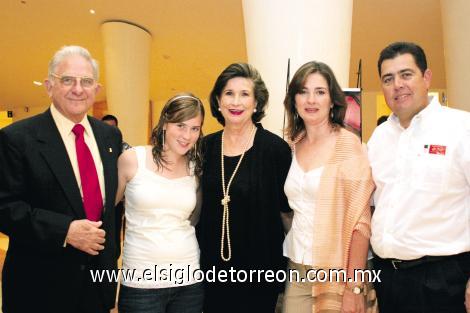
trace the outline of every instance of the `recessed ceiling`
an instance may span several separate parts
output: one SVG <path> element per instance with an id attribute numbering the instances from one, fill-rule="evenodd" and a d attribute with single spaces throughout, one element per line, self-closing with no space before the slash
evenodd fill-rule
<path id="1" fill-rule="evenodd" d="M 222 69 L 232 62 L 247 60 L 241 0 L 140 0 L 136 1 L 122 0 L 82 0 L 78 1 L 56 0 L 0 0 L 0 110 L 33 106 L 47 106 L 49 101 L 43 86 L 34 86 L 33 81 L 42 81 L 47 75 L 47 64 L 53 53 L 63 45 L 74 44 L 86 46 L 103 67 L 103 50 L 100 26 L 106 20 L 124 20 L 140 25 L 152 33 L 150 81 L 150 99 L 156 102 L 165 101 L 176 92 L 191 91 L 203 99 L 207 97 L 215 79 Z M 351 86 L 355 85 L 358 59 L 363 60 L 363 87 L 367 90 L 380 91 L 375 65 L 379 51 L 388 43 L 395 40 L 406 40 L 418 42 L 424 47 L 433 70 L 433 88 L 446 88 L 439 0 L 427 0 L 423 7 L 423 0 L 354 0 L 350 78 Z M 101 69 L 101 82 L 106 88 L 106 77 Z M 105 89 L 97 99 L 102 101 L 105 97 Z M 90 14 L 90 9 L 95 10 L 95 14 Z"/>
<path id="2" fill-rule="evenodd" d="M 31 82 L 44 80 L 47 75 L 47 64 L 54 52 L 64 45 L 76 44 L 86 47 L 103 67 L 103 49 L 100 25 L 107 20 L 125 20 L 139 25 L 148 30 L 152 36 L 150 80 L 150 99 L 163 102 L 176 92 L 191 91 L 202 98 L 206 98 L 215 79 L 222 69 L 230 63 L 246 59 L 245 40 L 241 0 L 204 0 L 200 1 L 188 0 L 148 0 L 130 1 L 126 0 L 76 1 L 48 0 L 35 1 L 5 0 L 0 2 L 0 67 L 2 71 L 0 78 L 0 111 L 23 106 L 45 106 L 49 101 L 43 86 L 36 86 Z M 106 87 L 106 78 L 102 69 L 100 82 Z M 104 91 L 97 100 L 105 99 Z M 95 14 L 90 14 L 90 9 L 95 10 Z"/>

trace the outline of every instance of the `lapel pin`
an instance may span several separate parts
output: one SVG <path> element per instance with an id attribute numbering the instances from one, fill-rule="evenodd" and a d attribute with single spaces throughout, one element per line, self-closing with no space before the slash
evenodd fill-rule
<path id="1" fill-rule="evenodd" d="M 112 153 L 112 148 L 109 148 L 109 152 Z"/>

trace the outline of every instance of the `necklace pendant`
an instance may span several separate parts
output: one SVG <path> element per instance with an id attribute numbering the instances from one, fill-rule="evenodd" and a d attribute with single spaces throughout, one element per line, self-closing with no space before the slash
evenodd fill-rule
<path id="1" fill-rule="evenodd" d="M 231 196 L 227 195 L 221 200 L 221 204 L 224 206 L 227 205 L 230 201 L 230 197 Z"/>

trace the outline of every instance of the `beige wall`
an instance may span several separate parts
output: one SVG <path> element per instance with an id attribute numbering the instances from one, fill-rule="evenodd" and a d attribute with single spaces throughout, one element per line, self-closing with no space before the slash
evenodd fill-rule
<path id="1" fill-rule="evenodd" d="M 442 29 L 441 22 L 440 4 L 439 0 L 354 0 L 351 54 L 350 79 L 350 87 L 355 87 L 357 67 L 360 58 L 362 59 L 363 73 L 363 89 L 369 91 L 380 91 L 377 68 L 377 61 L 380 51 L 388 44 L 395 41 L 412 41 L 421 45 L 427 54 L 428 64 L 434 73 L 431 89 L 445 89 L 446 85 Z"/>
<path id="2" fill-rule="evenodd" d="M 44 112 L 49 106 L 49 104 L 41 106 L 17 107 L 15 107 L 11 109 L 13 112 L 13 121 L 15 122 L 22 119 Z"/>
<path id="3" fill-rule="evenodd" d="M 442 19 L 444 38 L 444 49 L 446 70 L 448 85 L 447 91 L 448 97 L 448 106 L 470 111 L 470 103 L 468 95 L 468 83 L 470 80 L 470 42 L 469 38 L 470 28 L 470 1 L 466 0 L 441 0 L 442 12 Z"/>
<path id="4" fill-rule="evenodd" d="M 443 37 L 441 22 L 441 10 L 439 0 L 354 0 L 353 13 L 353 20 L 351 46 L 351 58 L 349 87 L 356 87 L 358 63 L 362 58 L 362 73 L 363 101 L 362 105 L 363 125 L 363 139 L 367 141 L 376 125 L 376 95 L 381 92 L 378 76 L 377 65 L 378 55 L 385 46 L 395 41 L 410 41 L 415 42 L 422 46 L 426 53 L 429 66 L 433 72 L 432 89 L 445 90 L 447 85 L 444 60 Z"/>
<path id="5" fill-rule="evenodd" d="M 376 104 L 377 92 L 371 92 L 363 91 L 362 96 L 362 141 L 367 142 L 376 126 L 377 117 L 376 116 L 377 112 L 376 108 Z"/>

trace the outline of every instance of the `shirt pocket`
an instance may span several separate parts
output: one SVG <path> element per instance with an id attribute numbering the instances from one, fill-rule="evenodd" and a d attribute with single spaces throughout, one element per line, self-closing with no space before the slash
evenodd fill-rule
<path id="1" fill-rule="evenodd" d="M 447 175 L 448 163 L 446 155 L 437 155 L 424 153 L 417 156 L 414 162 L 412 171 L 412 186 L 417 189 L 432 192 L 444 192 L 447 188 Z"/>

